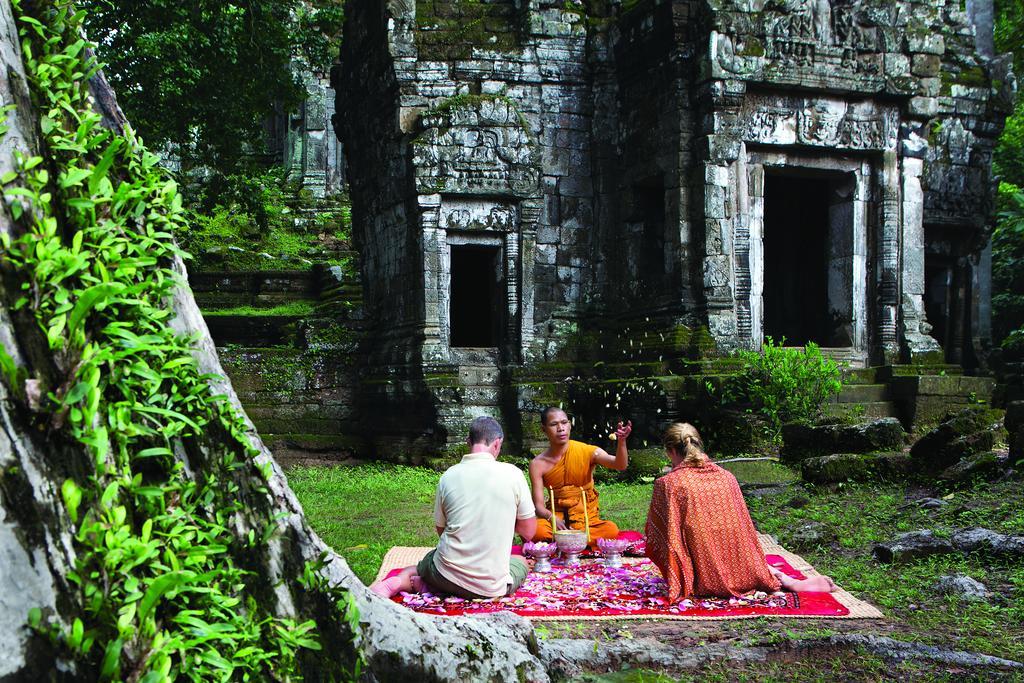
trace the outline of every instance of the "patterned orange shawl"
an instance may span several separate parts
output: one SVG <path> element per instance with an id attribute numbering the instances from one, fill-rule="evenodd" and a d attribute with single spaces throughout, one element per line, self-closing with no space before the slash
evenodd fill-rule
<path id="1" fill-rule="evenodd" d="M 659 568 L 668 586 L 668 597 L 672 603 L 688 597 L 717 597 L 740 596 L 756 590 L 777 591 L 781 583 L 771 575 L 737 481 L 731 473 L 713 463 L 702 467 L 678 466 L 655 482 L 646 528 L 646 554 Z"/>

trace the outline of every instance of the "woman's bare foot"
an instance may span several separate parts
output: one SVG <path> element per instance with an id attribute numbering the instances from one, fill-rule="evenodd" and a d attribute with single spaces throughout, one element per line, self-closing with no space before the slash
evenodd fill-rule
<path id="1" fill-rule="evenodd" d="M 770 573 L 778 579 L 785 590 L 793 592 L 832 592 L 836 590 L 837 586 L 830 577 L 821 575 L 802 579 L 794 579 L 774 567 L 769 567 Z"/>

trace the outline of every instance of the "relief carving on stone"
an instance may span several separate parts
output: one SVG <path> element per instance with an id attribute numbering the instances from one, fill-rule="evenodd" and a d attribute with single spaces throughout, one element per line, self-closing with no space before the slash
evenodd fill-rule
<path id="1" fill-rule="evenodd" d="M 537 193 L 539 174 L 534 147 L 529 135 L 522 127 L 518 114 L 512 104 L 501 99 L 483 99 L 466 105 L 423 115 L 424 132 L 414 141 L 414 163 L 421 186 L 429 185 L 436 191 L 459 193 L 486 193 L 529 195 Z"/>
<path id="2" fill-rule="evenodd" d="M 781 65 L 872 74 L 878 72 L 877 55 L 866 54 L 877 52 L 876 37 L 877 27 L 871 23 L 871 14 L 862 7 L 863 0 L 769 0 L 760 11 L 737 7 L 719 10 L 717 19 L 718 31 L 715 38 L 713 54 L 718 65 L 725 70 L 740 74 L 753 72 L 767 60 Z"/>
<path id="3" fill-rule="evenodd" d="M 740 129 L 745 141 L 781 145 L 798 143 L 806 145 L 860 150 L 875 149 L 894 149 L 898 139 L 899 115 L 895 107 L 881 107 L 871 102 L 849 103 L 841 100 L 792 98 L 781 96 L 750 96 L 744 100 Z"/>
<path id="4" fill-rule="evenodd" d="M 491 201 L 474 201 L 445 198 L 442 202 L 440 213 L 440 226 L 448 230 L 484 230 L 508 232 L 514 229 L 516 225 L 516 209 L 513 204 L 504 202 L 498 203 Z"/>

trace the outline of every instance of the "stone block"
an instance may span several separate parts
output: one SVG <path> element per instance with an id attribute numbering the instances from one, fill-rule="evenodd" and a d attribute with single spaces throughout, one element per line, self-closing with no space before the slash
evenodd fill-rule
<path id="1" fill-rule="evenodd" d="M 931 117 L 937 115 L 939 111 L 939 103 L 938 99 L 931 97 L 916 96 L 911 98 L 908 107 L 908 111 L 911 115 L 923 117 Z"/>
<path id="2" fill-rule="evenodd" d="M 944 38 L 942 34 L 925 31 L 920 32 L 915 31 L 907 33 L 907 51 L 914 53 L 921 53 L 935 55 L 942 55 L 945 51 Z"/>
<path id="3" fill-rule="evenodd" d="M 899 563 L 936 554 L 943 554 L 953 552 L 954 548 L 952 543 L 947 539 L 938 537 L 931 530 L 921 530 L 901 534 L 891 541 L 874 545 L 873 554 L 876 560 L 885 563 Z"/>
<path id="4" fill-rule="evenodd" d="M 800 464 L 802 478 L 810 483 L 821 484 L 849 481 L 864 481 L 899 478 L 911 472 L 912 462 L 910 456 L 901 452 L 873 453 L 872 454 L 842 453 L 804 459 Z"/>
<path id="5" fill-rule="evenodd" d="M 911 73 L 917 76 L 926 77 L 931 77 L 939 74 L 941 66 L 941 61 L 938 55 L 922 54 L 916 54 L 912 56 Z"/>
<path id="6" fill-rule="evenodd" d="M 1011 401 L 1006 407 L 1004 422 L 1006 429 L 1011 432 L 1018 432 L 1024 430 L 1024 401 Z"/>
<path id="7" fill-rule="evenodd" d="M 892 451 L 902 448 L 904 441 L 904 432 L 899 420 L 890 417 L 855 425 L 836 424 L 820 425 L 809 425 L 797 423 L 785 424 L 782 429 L 783 443 L 780 453 L 781 459 L 786 462 L 799 462 L 807 458 L 825 456 L 838 453 L 867 453 L 881 451 Z"/>
<path id="8" fill-rule="evenodd" d="M 728 135 L 708 135 L 703 142 L 706 158 L 710 161 L 718 163 L 735 161 L 739 157 L 740 149 L 740 140 L 736 137 Z"/>
<path id="9" fill-rule="evenodd" d="M 537 256 L 536 260 L 538 264 L 552 265 L 552 266 L 556 264 L 557 248 L 554 244 L 542 244 L 537 246 Z"/>
<path id="10" fill-rule="evenodd" d="M 939 479 L 953 483 L 966 483 L 978 477 L 986 477 L 1002 470 L 1002 462 L 993 451 L 985 451 L 967 457 L 945 469 L 938 475 Z"/>
<path id="11" fill-rule="evenodd" d="M 992 449 L 995 439 L 994 427 L 998 422 L 998 412 L 976 408 L 968 408 L 947 417 L 942 423 L 919 439 L 911 448 L 911 455 L 923 470 L 937 472 L 949 467 L 969 456 Z"/>
<path id="12" fill-rule="evenodd" d="M 985 585 L 968 576 L 961 574 L 955 575 L 945 575 L 940 577 L 933 587 L 939 593 L 943 595 L 954 595 L 967 602 L 986 602 L 992 595 Z"/>
<path id="13" fill-rule="evenodd" d="M 1024 557 L 1024 536 L 1014 536 L 1000 533 L 984 528 L 971 528 L 958 531 L 951 536 L 951 543 L 956 549 L 966 552 L 979 552 L 1019 559 Z"/>

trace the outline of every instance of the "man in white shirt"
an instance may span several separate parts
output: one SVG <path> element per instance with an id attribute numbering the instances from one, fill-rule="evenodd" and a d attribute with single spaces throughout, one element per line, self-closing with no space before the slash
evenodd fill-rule
<path id="1" fill-rule="evenodd" d="M 475 418 L 470 426 L 468 442 L 471 451 L 441 476 L 436 492 L 434 512 L 436 529 L 440 537 L 438 545 L 415 566 L 405 568 L 396 576 L 376 582 L 369 587 L 376 593 L 388 598 L 402 591 L 448 594 L 468 599 L 485 599 L 512 594 L 522 583 L 528 571 L 524 560 L 511 555 L 512 540 L 515 533 L 527 540 L 532 539 L 536 529 L 535 507 L 523 473 L 512 464 L 497 462 L 504 436 L 501 427 L 492 417 Z"/>

